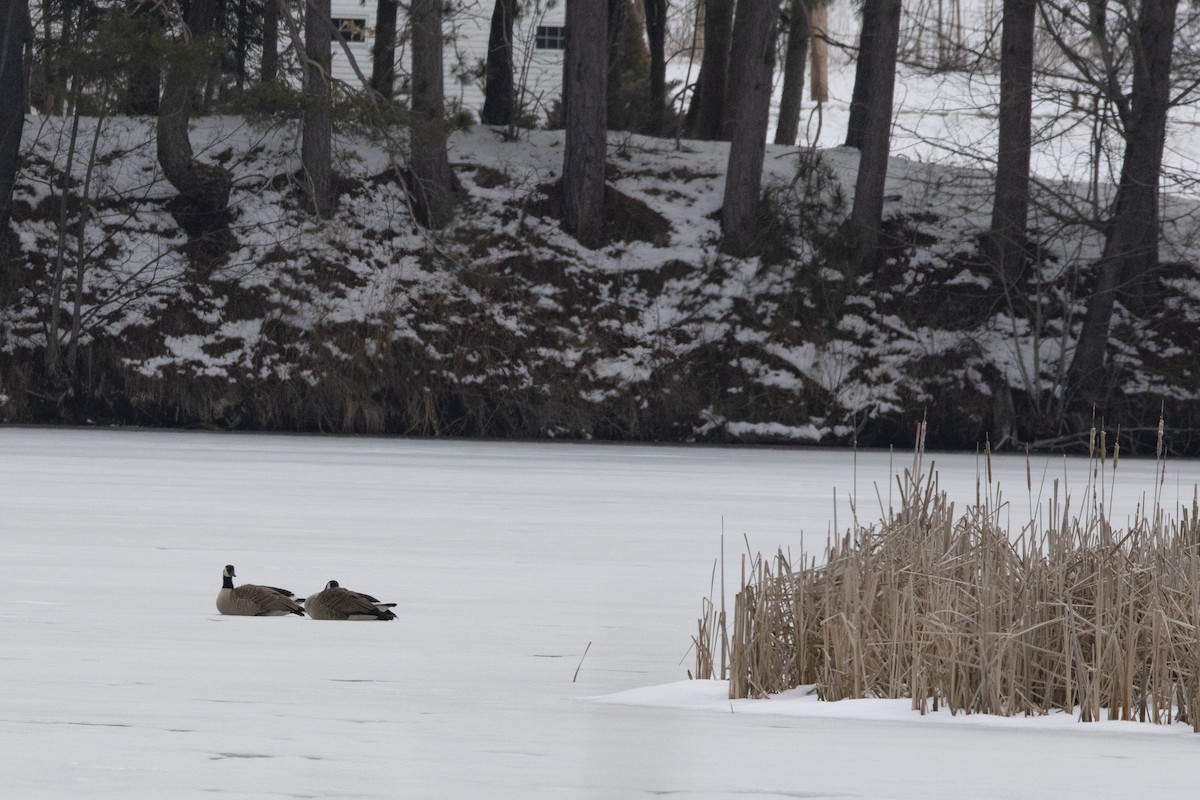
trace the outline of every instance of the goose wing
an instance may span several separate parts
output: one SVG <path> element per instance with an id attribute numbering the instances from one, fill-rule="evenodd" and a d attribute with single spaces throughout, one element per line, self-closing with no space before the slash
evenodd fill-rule
<path id="1" fill-rule="evenodd" d="M 366 619 L 389 620 L 395 618 L 395 614 L 389 610 L 377 607 L 370 596 L 338 586 L 331 586 L 309 598 L 307 605 L 310 615 L 314 618 L 343 620 Z"/>
<path id="2" fill-rule="evenodd" d="M 251 612 L 255 615 L 275 615 L 294 614 L 303 616 L 304 612 L 299 604 L 291 598 L 290 594 L 273 587 L 250 584 L 245 584 L 235 589 L 233 593 L 235 600 L 244 607 L 257 609 Z"/>

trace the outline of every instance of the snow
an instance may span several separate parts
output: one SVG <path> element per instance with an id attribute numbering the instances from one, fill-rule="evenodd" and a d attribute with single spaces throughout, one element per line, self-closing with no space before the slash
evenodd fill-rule
<path id="1" fill-rule="evenodd" d="M 1134 797 L 1173 794 L 1200 779 L 1191 730 L 1125 723 L 1079 724 L 1063 715 L 1030 720 L 921 716 L 891 701 L 819 702 L 799 691 L 768 700 L 728 702 L 719 684 L 687 681 L 690 637 L 724 537 L 728 573 L 735 574 L 743 550 L 818 549 L 831 527 L 852 524 L 847 497 L 857 495 L 861 514 L 891 501 L 891 476 L 911 463 L 911 455 L 837 450 L 717 448 L 341 438 L 132 431 L 0 428 L 0 504 L 7 580 L 0 587 L 0 794 L 22 798 L 238 797 L 405 798 L 863 797 L 890 798 Z M 213 605 L 224 564 L 235 563 L 240 581 L 268 583 L 309 595 L 330 579 L 398 604 L 399 621 L 383 625 L 218 616 Z M 1155 463 L 1122 458 L 1114 481 L 1106 467 L 1104 500 L 1118 521 L 1155 496 Z M 951 497 L 973 499 L 983 460 L 972 455 L 930 454 Z M 1033 499 L 1057 476 L 1081 490 L 1088 466 L 1079 460 L 1033 460 Z M 1024 458 L 993 458 L 995 472 L 1018 518 L 1028 504 Z M 1200 462 L 1169 462 L 1162 492 L 1165 506 L 1190 502 Z"/>

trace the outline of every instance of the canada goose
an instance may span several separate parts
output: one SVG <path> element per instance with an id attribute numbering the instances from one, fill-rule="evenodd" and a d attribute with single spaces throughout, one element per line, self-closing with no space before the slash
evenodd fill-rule
<path id="1" fill-rule="evenodd" d="M 217 597 L 216 605 L 219 613 L 227 615 L 266 616 L 284 616 L 290 614 L 304 616 L 304 611 L 294 598 L 291 592 L 276 587 L 248 584 L 235 588 L 232 580 L 236 573 L 233 565 L 226 565 L 223 572 L 223 583 Z"/>
<path id="2" fill-rule="evenodd" d="M 390 610 L 396 603 L 384 603 L 369 595 L 341 587 L 336 580 L 330 580 L 325 589 L 307 598 L 305 605 L 310 617 L 314 619 L 339 620 L 378 620 L 385 621 L 395 619 L 396 615 Z"/>

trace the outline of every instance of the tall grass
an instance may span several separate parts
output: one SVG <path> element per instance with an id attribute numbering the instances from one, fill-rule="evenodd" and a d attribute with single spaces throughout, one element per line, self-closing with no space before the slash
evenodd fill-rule
<path id="1" fill-rule="evenodd" d="M 812 683 L 821 699 L 911 698 L 913 710 L 1036 716 L 1059 710 L 1078 714 L 1082 721 L 1109 719 L 1188 723 L 1200 728 L 1200 499 L 1174 519 L 1155 508 L 1139 512 L 1126 530 L 1113 529 L 1106 510 L 1120 453 L 1106 454 L 1105 437 L 1093 435 L 1090 481 L 1078 510 L 1056 480 L 1048 499 L 1030 507 L 1030 521 L 1013 533 L 999 521 L 1009 508 L 991 481 L 990 453 L 972 505 L 959 512 L 938 485 L 936 471 L 925 471 L 919 445 L 911 468 L 898 477 L 899 509 L 889 509 L 878 525 L 845 533 L 827 543 L 822 560 L 790 559 L 782 552 L 743 560 L 742 588 L 736 594 L 727 651 L 720 636 L 725 617 L 709 602 L 696 641 L 698 677 L 728 676 L 731 698 L 760 696 Z"/>

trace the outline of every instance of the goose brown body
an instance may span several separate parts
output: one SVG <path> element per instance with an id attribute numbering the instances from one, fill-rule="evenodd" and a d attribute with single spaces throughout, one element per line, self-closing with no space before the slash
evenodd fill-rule
<path id="1" fill-rule="evenodd" d="M 296 601 L 291 593 L 286 590 L 275 587 L 251 584 L 234 587 L 232 579 L 236 574 L 234 565 L 226 565 L 223 574 L 223 583 L 216 600 L 216 607 L 221 614 L 247 616 L 278 616 L 295 615 L 304 616 L 304 610 Z"/>
<path id="2" fill-rule="evenodd" d="M 385 603 L 367 594 L 350 590 L 340 586 L 336 580 L 331 580 L 323 590 L 307 598 L 304 605 L 310 617 L 314 619 L 335 620 L 372 620 L 385 621 L 396 619 L 396 614 L 390 610 L 396 603 Z"/>

